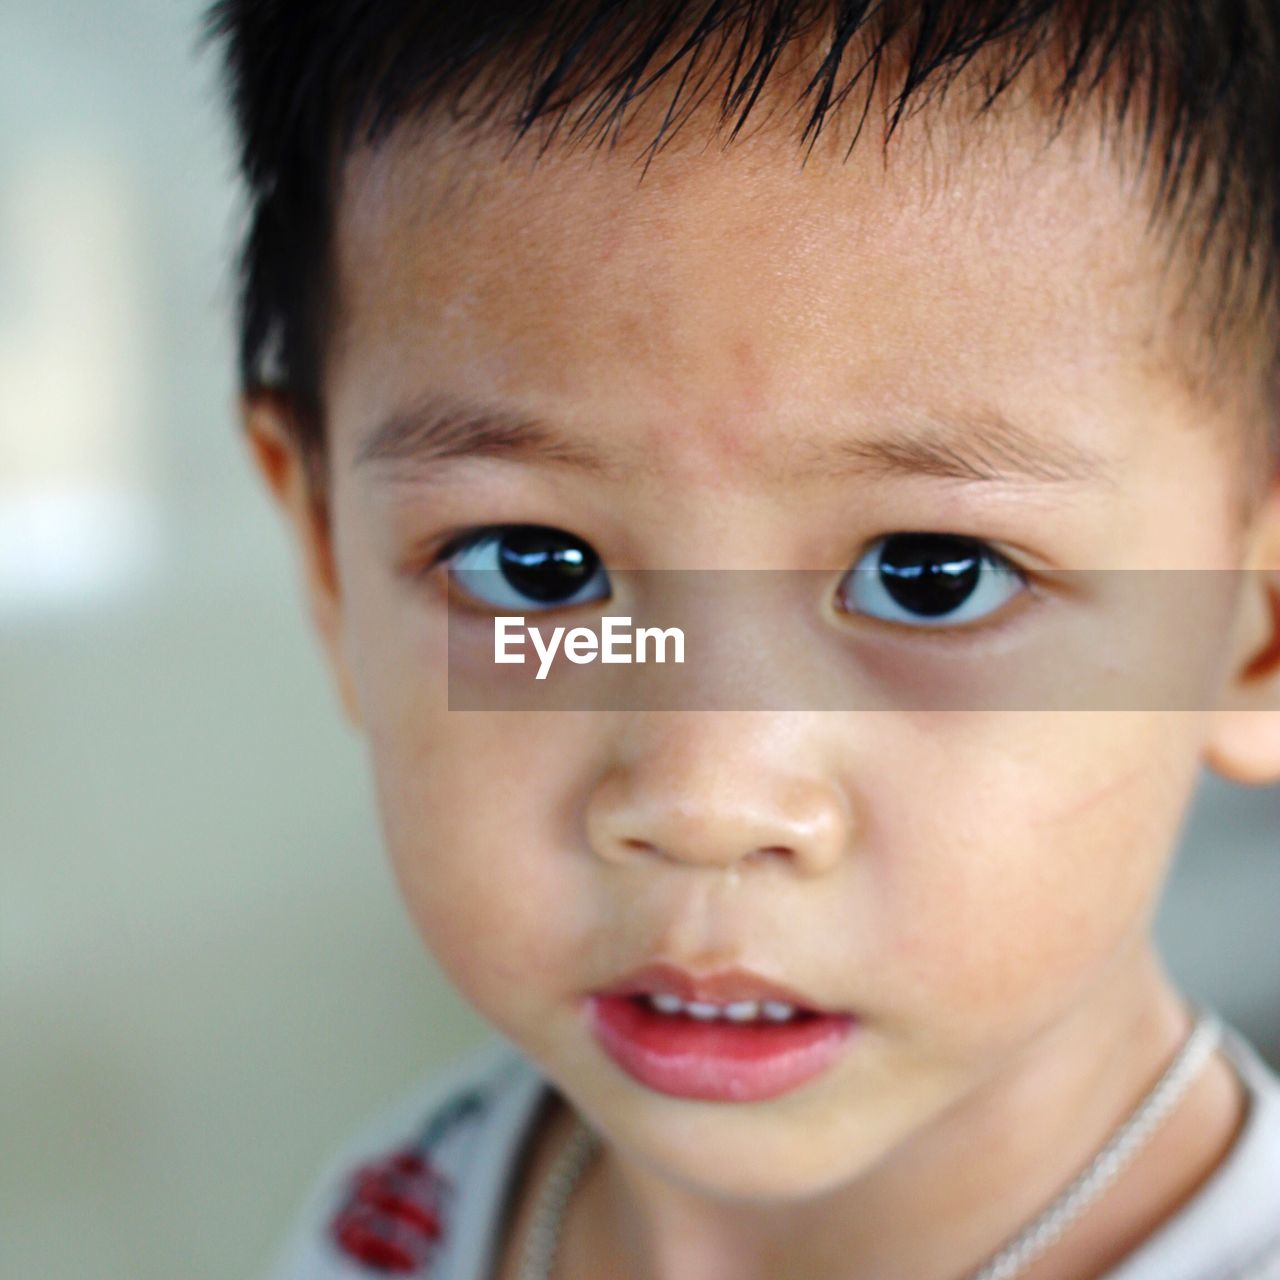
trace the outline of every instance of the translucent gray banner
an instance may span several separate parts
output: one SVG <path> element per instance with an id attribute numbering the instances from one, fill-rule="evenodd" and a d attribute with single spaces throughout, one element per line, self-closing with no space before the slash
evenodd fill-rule
<path id="1" fill-rule="evenodd" d="M 498 569 L 468 572 L 465 591 L 451 595 L 448 625 L 448 706 L 454 710 L 1043 710 L 1211 710 L 1227 695 L 1233 634 L 1249 591 L 1280 602 L 1280 575 L 1228 570 L 1070 570 L 990 578 L 990 573 L 935 583 L 887 578 L 875 570 L 613 570 L 592 596 L 528 598 Z"/>

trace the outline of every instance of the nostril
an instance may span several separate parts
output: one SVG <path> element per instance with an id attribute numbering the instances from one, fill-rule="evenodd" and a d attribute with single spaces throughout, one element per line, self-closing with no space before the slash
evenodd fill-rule
<path id="1" fill-rule="evenodd" d="M 629 850 L 639 852 L 650 853 L 656 851 L 656 846 L 649 842 L 638 838 L 624 837 L 620 842 L 623 847 Z"/>
<path id="2" fill-rule="evenodd" d="M 751 857 L 756 858 L 761 858 L 773 856 L 784 858 L 790 858 L 794 856 L 794 850 L 787 846 L 776 845 L 774 846 L 766 846 L 753 851 Z"/>

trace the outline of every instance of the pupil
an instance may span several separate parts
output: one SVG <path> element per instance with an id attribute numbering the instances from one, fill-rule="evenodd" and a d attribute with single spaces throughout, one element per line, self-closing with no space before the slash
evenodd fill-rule
<path id="1" fill-rule="evenodd" d="M 598 558 L 587 544 L 563 532 L 536 526 L 521 526 L 504 532 L 498 547 L 499 563 L 504 577 L 514 588 L 540 603 L 561 602 L 573 596 L 594 574 Z"/>
<path id="2" fill-rule="evenodd" d="M 949 613 L 961 605 L 977 586 L 981 565 L 981 555 L 969 544 L 954 538 L 942 538 L 931 535 L 896 535 L 885 543 L 878 560 L 878 570 L 887 591 L 900 606 L 920 615 L 935 617 Z"/>

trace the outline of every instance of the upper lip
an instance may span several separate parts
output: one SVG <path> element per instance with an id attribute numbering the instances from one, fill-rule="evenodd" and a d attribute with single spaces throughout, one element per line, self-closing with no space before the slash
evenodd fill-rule
<path id="1" fill-rule="evenodd" d="M 824 1008 L 802 993 L 742 968 L 732 968 L 703 973 L 691 973 L 669 962 L 654 962 L 632 971 L 616 982 L 600 990 L 595 994 L 616 996 L 670 992 L 687 1001 L 707 1001 L 721 1003 L 772 1000 L 785 1002 L 802 1009 L 815 1012 L 836 1012 Z"/>

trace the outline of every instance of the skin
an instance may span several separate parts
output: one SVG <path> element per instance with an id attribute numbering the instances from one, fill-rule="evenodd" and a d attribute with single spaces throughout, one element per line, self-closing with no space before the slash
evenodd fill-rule
<path id="1" fill-rule="evenodd" d="M 1044 148 L 1037 118 L 1024 111 L 961 147 L 951 129 L 906 125 L 884 166 L 875 146 L 799 168 L 797 144 L 767 131 L 729 147 L 664 152 L 638 187 L 632 157 L 548 152 L 537 165 L 443 131 L 403 137 L 348 162 L 337 235 L 342 319 L 326 370 L 329 481 L 320 517 L 281 401 L 262 395 L 243 404 L 256 460 L 296 535 L 313 614 L 348 715 L 368 740 L 386 845 L 409 912 L 427 947 L 466 999 L 531 1058 L 606 1143 L 569 1209 L 558 1276 L 698 1280 L 906 1276 L 960 1280 L 1059 1192 L 1151 1084 L 1187 1033 L 1187 1014 L 1150 944 L 1150 919 L 1202 764 L 1247 783 L 1280 778 L 1280 612 L 1273 578 L 1254 573 L 1215 606 L 1213 711 L 448 711 L 445 569 L 425 570 L 423 548 L 464 526 L 530 522 L 562 528 L 590 542 L 608 567 L 823 569 L 834 586 L 877 536 L 910 529 L 984 538 L 1024 569 L 1280 569 L 1280 485 L 1272 483 L 1241 519 L 1240 400 L 1206 396 L 1177 360 L 1179 330 L 1140 201 L 1084 130 Z M 588 1032 L 582 997 L 658 955 L 695 970 L 740 964 L 860 1017 L 858 1033 L 834 1068 L 785 1097 L 754 1105 L 689 1101 L 650 1091 L 613 1065 Z M 1099 1275 L 1179 1206 L 1223 1158 L 1242 1120 L 1239 1083 L 1218 1057 L 1144 1155 L 1078 1228 L 1026 1276 L 1062 1280 Z M 1046 439 L 1099 454 L 1109 474 L 1087 481 L 961 480 L 920 473 L 802 474 L 811 449 L 931 416 L 945 420 L 995 407 Z M 372 465 L 356 459 L 376 422 L 438 388 L 538 413 L 571 441 L 612 451 L 610 472 L 588 476 L 536 456 Z M 988 672 L 1008 645 L 1048 643 L 1056 628 L 1124 606 L 1091 587 L 1021 619 L 1013 632 L 973 631 L 952 676 Z M 943 672 L 924 640 L 816 608 L 793 625 L 857 628 L 857 642 L 823 661 L 888 660 L 909 642 L 915 670 Z M 500 1256 L 500 1276 L 514 1276 L 533 1195 L 567 1131 L 567 1107 L 548 1118 Z"/>

